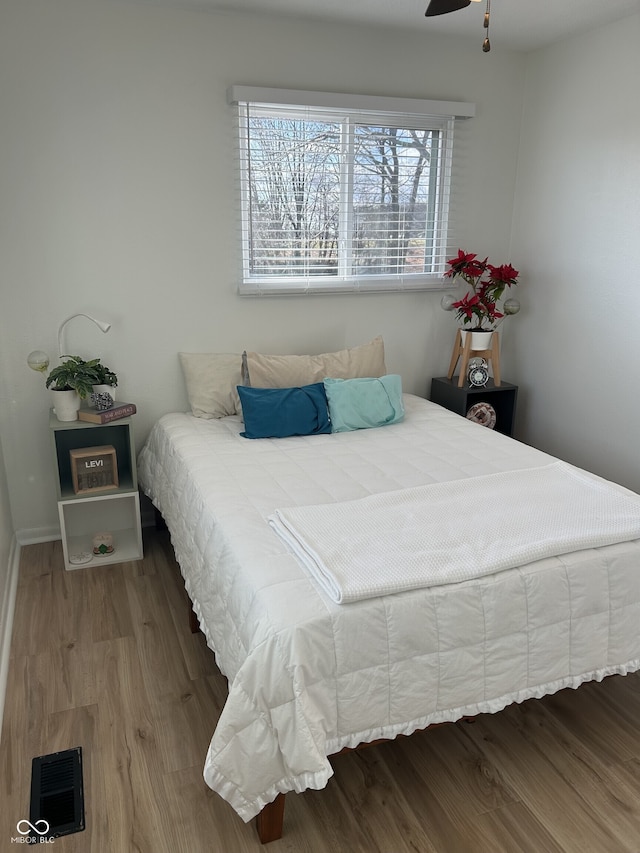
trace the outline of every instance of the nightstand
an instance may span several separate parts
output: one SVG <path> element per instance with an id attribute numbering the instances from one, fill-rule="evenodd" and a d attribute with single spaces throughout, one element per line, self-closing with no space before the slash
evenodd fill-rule
<path id="1" fill-rule="evenodd" d="M 467 382 L 463 387 L 458 387 L 458 376 L 451 379 L 446 377 L 432 378 L 430 400 L 464 417 L 474 404 L 481 402 L 490 404 L 496 412 L 496 423 L 495 430 L 510 436 L 513 432 L 516 408 L 518 386 L 503 382 L 497 387 L 491 378 L 485 387 L 477 387 L 469 386 Z"/>
<path id="2" fill-rule="evenodd" d="M 143 552 L 135 449 L 132 418 L 124 418 L 105 424 L 96 424 L 80 421 L 62 422 L 51 412 L 49 422 L 55 464 L 57 496 L 65 569 L 69 570 L 142 559 Z M 93 556 L 94 536 L 105 531 L 113 535 L 113 552 Z M 115 458 L 115 464 L 105 473 L 101 468 Z M 78 465 L 86 467 L 87 471 L 78 469 Z"/>

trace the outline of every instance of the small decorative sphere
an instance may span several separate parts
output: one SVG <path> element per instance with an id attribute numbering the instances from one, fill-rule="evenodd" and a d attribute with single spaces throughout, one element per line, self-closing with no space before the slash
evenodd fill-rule
<path id="1" fill-rule="evenodd" d="M 520 310 L 521 306 L 519 301 L 513 297 L 511 297 L 504 301 L 504 313 L 507 315 L 513 315 L 517 314 Z"/>
<path id="2" fill-rule="evenodd" d="M 453 293 L 445 293 L 441 299 L 441 306 L 445 311 L 449 311 L 453 310 L 453 305 L 457 300 Z"/>
<path id="3" fill-rule="evenodd" d="M 44 373 L 48 368 L 50 363 L 49 358 L 46 352 L 38 350 L 30 352 L 27 358 L 28 366 L 35 371 Z"/>
<path id="4" fill-rule="evenodd" d="M 91 400 L 93 404 L 98 411 L 104 411 L 113 407 L 114 401 L 111 395 L 106 392 L 101 392 L 91 394 Z"/>

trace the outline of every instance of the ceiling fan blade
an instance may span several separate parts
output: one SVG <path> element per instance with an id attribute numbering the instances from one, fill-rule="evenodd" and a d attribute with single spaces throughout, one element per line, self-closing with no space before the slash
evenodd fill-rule
<path id="1" fill-rule="evenodd" d="M 434 16 L 452 12 L 466 7 L 470 5 L 471 0 L 431 0 L 425 13 L 426 17 Z"/>

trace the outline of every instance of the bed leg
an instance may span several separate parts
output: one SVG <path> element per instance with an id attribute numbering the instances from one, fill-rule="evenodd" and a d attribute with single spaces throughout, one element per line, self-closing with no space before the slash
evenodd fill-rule
<path id="1" fill-rule="evenodd" d="M 197 616 L 192 607 L 189 601 L 189 627 L 192 634 L 198 633 L 200 629 L 199 621 Z"/>
<path id="2" fill-rule="evenodd" d="M 262 845 L 282 838 L 283 828 L 285 798 L 285 794 L 279 793 L 273 802 L 266 805 L 256 817 L 256 826 L 259 838 Z"/>

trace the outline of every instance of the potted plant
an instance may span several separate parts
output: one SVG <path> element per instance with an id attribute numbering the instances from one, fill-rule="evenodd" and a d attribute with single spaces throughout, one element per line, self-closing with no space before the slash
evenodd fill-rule
<path id="1" fill-rule="evenodd" d="M 93 393 L 109 394 L 113 401 L 115 398 L 115 389 L 118 383 L 118 378 L 114 371 L 97 360 L 96 371 L 99 380 L 93 386 Z"/>
<path id="2" fill-rule="evenodd" d="M 64 360 L 51 370 L 46 380 L 46 387 L 52 391 L 54 400 L 54 411 L 58 419 L 62 421 L 70 421 L 77 420 L 77 412 L 80 406 L 80 401 L 90 395 L 99 378 L 98 366 L 100 359 L 94 359 L 87 361 L 78 356 L 61 356 Z"/>
<path id="3" fill-rule="evenodd" d="M 469 286 L 468 292 L 459 300 L 450 302 L 447 307 L 451 310 L 455 310 L 458 318 L 463 324 L 462 333 L 470 330 L 475 338 L 478 333 L 486 333 L 488 339 L 506 314 L 515 314 L 519 309 L 519 303 L 514 299 L 505 300 L 504 313 L 498 309 L 498 303 L 507 288 L 517 284 L 519 272 L 509 264 L 497 266 L 488 263 L 488 259 L 479 262 L 475 253 L 466 253 L 459 249 L 457 257 L 447 261 L 449 268 L 445 273 L 445 277 L 460 278 Z M 472 344 L 472 349 L 484 349 L 488 345 L 477 338 L 477 346 Z"/>

